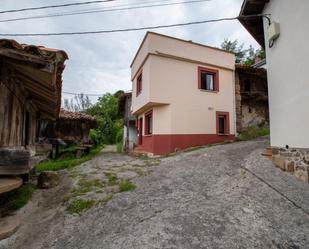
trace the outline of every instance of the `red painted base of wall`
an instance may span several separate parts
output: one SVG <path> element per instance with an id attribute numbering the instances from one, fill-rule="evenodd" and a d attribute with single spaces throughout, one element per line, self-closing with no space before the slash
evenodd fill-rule
<path id="1" fill-rule="evenodd" d="M 161 155 L 168 154 L 173 152 L 177 149 L 185 149 L 191 147 L 217 143 L 235 139 L 235 135 L 227 135 L 205 134 L 179 134 L 177 135 L 159 135 L 143 136 L 142 145 L 137 146 L 137 150 L 152 153 L 155 155 Z"/>

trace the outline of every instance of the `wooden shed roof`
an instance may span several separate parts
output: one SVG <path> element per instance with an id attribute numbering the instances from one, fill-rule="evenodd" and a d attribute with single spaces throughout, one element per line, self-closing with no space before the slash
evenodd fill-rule
<path id="1" fill-rule="evenodd" d="M 246 16 L 257 15 L 262 14 L 263 11 L 265 6 L 269 1 L 270 0 L 244 0 L 241 9 L 238 20 L 240 21 L 240 22 L 248 31 L 262 47 L 265 47 L 264 34 L 263 21 L 263 17 L 261 16 L 246 18 Z"/>
<path id="2" fill-rule="evenodd" d="M 38 110 L 42 115 L 53 119 L 58 117 L 60 111 L 61 101 L 62 79 L 62 73 L 65 67 L 64 63 L 68 58 L 67 53 L 61 50 L 31 45 L 21 44 L 14 40 L 4 39 L 0 39 L 0 58 L 2 58 L 3 63 L 8 65 L 13 71 L 27 93 L 27 98 L 31 100 L 36 106 Z"/>

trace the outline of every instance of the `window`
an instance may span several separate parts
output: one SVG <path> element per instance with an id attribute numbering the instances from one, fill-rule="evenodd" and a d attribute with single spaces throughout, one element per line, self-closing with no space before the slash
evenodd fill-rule
<path id="1" fill-rule="evenodd" d="M 153 131 L 153 124 L 152 111 L 150 111 L 146 113 L 145 116 L 145 135 L 151 135 Z"/>
<path id="2" fill-rule="evenodd" d="M 251 92 L 251 82 L 249 80 L 245 80 L 244 83 L 244 92 Z"/>
<path id="3" fill-rule="evenodd" d="M 218 70 L 211 69 L 200 67 L 198 69 L 198 81 L 199 89 L 210 91 L 219 91 L 219 83 L 218 78 L 219 80 L 219 75 Z"/>
<path id="4" fill-rule="evenodd" d="M 217 119 L 217 134 L 220 135 L 229 135 L 229 113 L 227 112 L 218 112 L 216 113 Z"/>
<path id="5" fill-rule="evenodd" d="M 137 78 L 136 85 L 136 96 L 137 96 L 141 93 L 142 89 L 142 74 L 141 72 Z"/>

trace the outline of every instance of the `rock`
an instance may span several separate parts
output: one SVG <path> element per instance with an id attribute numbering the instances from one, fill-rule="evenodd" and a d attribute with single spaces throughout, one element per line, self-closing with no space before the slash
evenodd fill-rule
<path id="1" fill-rule="evenodd" d="M 295 165 L 294 161 L 291 161 L 287 163 L 286 166 L 286 170 L 289 172 L 294 172 L 294 169 Z"/>
<path id="2" fill-rule="evenodd" d="M 304 182 L 309 182 L 309 171 L 308 167 L 307 167 L 304 165 L 300 166 L 296 166 L 295 168 L 294 175 L 299 179 Z"/>
<path id="3" fill-rule="evenodd" d="M 53 171 L 45 171 L 41 173 L 40 174 L 38 178 L 38 187 L 41 188 L 45 189 L 52 188 L 56 186 L 60 183 L 60 177 L 58 173 Z"/>
<path id="4" fill-rule="evenodd" d="M 273 156 L 272 159 L 273 164 L 277 167 L 278 167 L 283 170 L 285 170 L 286 159 L 284 157 L 280 156 Z"/>

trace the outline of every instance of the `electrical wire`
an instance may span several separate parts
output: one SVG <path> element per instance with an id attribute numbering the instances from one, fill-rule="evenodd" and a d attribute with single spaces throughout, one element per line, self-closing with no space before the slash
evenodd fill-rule
<path id="1" fill-rule="evenodd" d="M 58 8 L 63 7 L 76 6 L 83 5 L 94 4 L 107 2 L 116 1 L 114 0 L 98 0 L 96 1 L 78 2 L 64 4 L 58 5 L 52 5 L 46 6 L 34 7 L 18 9 L 8 10 L 4 11 L 0 11 L 0 14 L 9 13 L 21 12 L 33 10 L 39 10 L 43 9 Z"/>
<path id="2" fill-rule="evenodd" d="M 80 93 L 74 93 L 70 92 L 62 91 L 62 93 L 72 95 L 78 95 L 82 94 L 88 96 L 95 96 L 100 97 L 98 96 L 102 96 L 105 94 L 94 94 Z"/>
<path id="3" fill-rule="evenodd" d="M 109 12 L 127 10 L 138 9 L 149 8 L 167 6 L 177 5 L 195 3 L 205 2 L 211 0 L 191 0 L 189 1 L 184 1 L 180 2 L 155 4 L 139 6 L 127 7 L 118 8 L 116 7 L 121 7 L 121 5 L 119 6 L 115 6 L 116 8 L 109 8 L 102 9 L 88 10 L 71 12 L 63 13 L 58 13 L 45 15 L 41 15 L 26 17 L 17 18 L 0 20 L 0 23 L 5 22 L 10 22 L 26 20 L 40 19 L 54 17 L 72 16 L 74 15 L 89 14 L 96 13 Z M 146 2 L 142 3 L 145 4 L 148 2 L 144 3 Z"/>
<path id="4" fill-rule="evenodd" d="M 224 18 L 205 20 L 199 21 L 195 21 L 182 23 L 170 24 L 154 26 L 143 27 L 131 28 L 120 29 L 106 30 L 90 31 L 68 32 L 43 33 L 0 33 L 0 36 L 12 36 L 17 37 L 17 36 L 21 37 L 38 36 L 58 36 L 79 35 L 100 34 L 124 32 L 136 31 L 147 30 L 166 28 L 184 26 L 201 24 L 217 22 L 237 20 L 239 18 L 237 17 L 231 17 L 229 18 Z"/>

